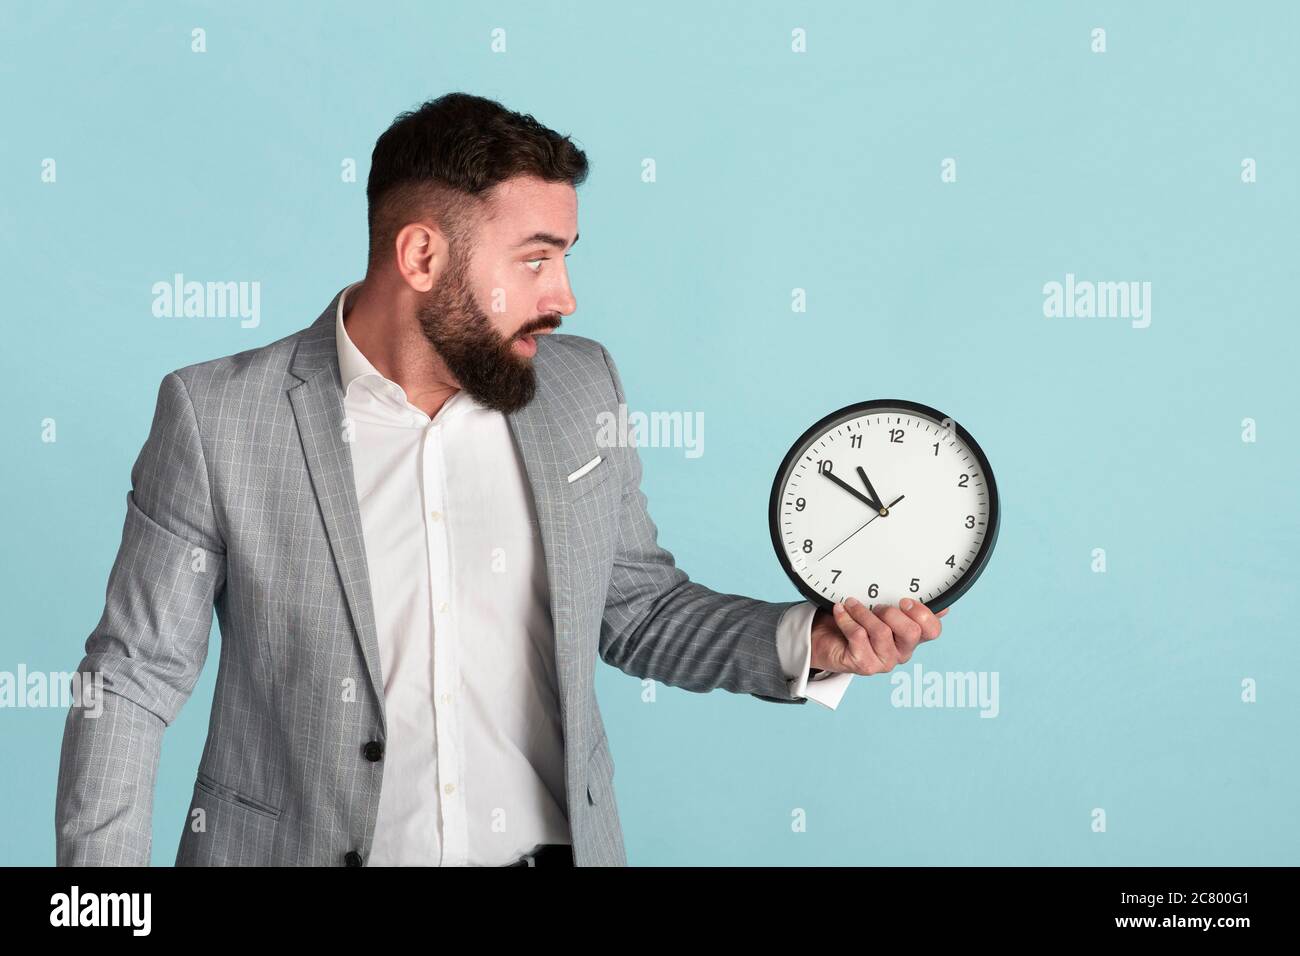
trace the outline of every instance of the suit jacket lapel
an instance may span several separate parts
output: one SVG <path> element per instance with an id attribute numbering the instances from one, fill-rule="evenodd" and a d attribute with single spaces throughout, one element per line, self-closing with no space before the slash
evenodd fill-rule
<path id="1" fill-rule="evenodd" d="M 342 583 L 357 638 L 384 721 L 384 683 L 362 526 L 349 443 L 344 438 L 344 397 L 339 370 L 335 329 L 338 295 L 300 339 L 289 369 L 300 381 L 288 390 L 311 479 Z M 506 416 L 529 480 L 540 527 L 549 586 L 558 665 L 570 664 L 573 603 L 569 560 L 565 444 L 559 432 L 545 389 L 544 355 L 550 343 L 541 338 L 534 362 L 538 370 L 538 392 L 528 406 Z M 566 667 L 559 667 L 562 682 L 567 683 Z"/>
<path id="2" fill-rule="evenodd" d="M 557 663 L 567 663 L 572 644 L 568 639 L 573 628 L 568 533 L 568 519 L 563 452 L 564 445 L 547 398 L 542 368 L 547 342 L 541 336 L 534 362 L 538 372 L 538 389 L 534 398 L 527 406 L 506 416 L 523 461 L 533 496 L 541 534 L 548 581 Z M 562 682 L 565 675 L 560 668 Z"/>
<path id="3" fill-rule="evenodd" d="M 381 663 L 360 512 L 349 443 L 344 438 L 344 395 L 339 371 L 335 325 L 338 295 L 300 340 L 289 370 L 301 381 L 287 391 L 295 414 L 305 457 L 358 640 L 385 725 L 384 692 Z"/>

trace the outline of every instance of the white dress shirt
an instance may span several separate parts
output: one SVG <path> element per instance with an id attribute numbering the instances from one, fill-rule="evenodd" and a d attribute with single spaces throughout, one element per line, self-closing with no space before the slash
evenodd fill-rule
<path id="1" fill-rule="evenodd" d="M 381 795 L 370 865 L 500 865 L 513 862 L 540 843 L 570 843 L 564 777 L 564 754 L 547 575 L 532 493 L 505 416 L 459 390 L 431 417 L 407 401 L 404 389 L 378 372 L 347 334 L 345 301 L 355 282 L 339 298 L 336 327 L 339 368 L 345 396 L 345 436 L 350 443 L 381 656 L 387 723 Z M 808 681 L 812 604 L 804 603 L 787 610 L 778 627 L 778 654 L 793 694 L 836 708 L 852 674 Z"/>

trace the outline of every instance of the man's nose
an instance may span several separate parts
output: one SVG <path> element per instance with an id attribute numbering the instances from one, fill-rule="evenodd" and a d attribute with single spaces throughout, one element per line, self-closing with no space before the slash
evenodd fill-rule
<path id="1" fill-rule="evenodd" d="M 555 313 L 565 316 L 571 315 L 576 309 L 576 300 L 570 289 L 566 286 L 563 290 L 547 297 L 539 304 L 539 310 L 542 314 Z"/>

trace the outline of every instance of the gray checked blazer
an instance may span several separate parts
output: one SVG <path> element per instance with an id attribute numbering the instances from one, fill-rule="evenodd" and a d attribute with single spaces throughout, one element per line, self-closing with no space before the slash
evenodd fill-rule
<path id="1" fill-rule="evenodd" d="M 79 671 L 103 674 L 102 712 L 73 706 L 66 719 L 57 787 L 56 838 L 58 865 L 149 865 L 153 796 L 162 736 L 191 693 L 207 655 L 214 606 L 221 631 L 220 656 L 209 728 L 178 850 L 176 865 L 365 865 L 375 824 L 383 773 L 380 747 L 387 733 L 377 636 L 336 353 L 336 297 L 311 326 L 263 347 L 178 369 L 163 377 L 149 434 L 134 465 L 121 544 L 110 574 L 102 616 L 88 639 Z M 640 487 L 641 465 L 635 447 L 597 447 L 598 415 L 626 402 L 619 376 L 605 347 L 588 338 L 558 333 L 538 338 L 536 397 L 508 418 L 536 501 L 552 603 L 570 828 L 576 865 L 627 865 L 613 784 L 614 766 L 592 683 L 596 656 L 626 672 L 698 693 L 718 689 L 793 704 L 775 644 L 778 619 L 795 602 L 777 603 L 718 593 L 690 580 L 658 542 Z M 567 477 L 599 455 L 603 461 L 570 483 Z M 344 700 L 341 683 L 354 679 L 356 700 Z"/>

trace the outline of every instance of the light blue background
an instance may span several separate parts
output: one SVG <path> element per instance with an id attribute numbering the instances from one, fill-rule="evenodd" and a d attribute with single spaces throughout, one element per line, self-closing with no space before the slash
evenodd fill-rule
<path id="1" fill-rule="evenodd" d="M 597 669 L 631 864 L 1300 864 L 1296 755 L 1297 401 L 1297 17 L 1294 4 L 624 4 L 383 4 L 31 4 L 4 3 L 0 38 L 0 253 L 6 290 L 0 370 L 5 623 L 0 670 L 73 670 L 97 619 L 122 528 L 130 472 L 166 371 L 273 341 L 310 323 L 342 285 L 361 277 L 366 250 L 364 184 L 374 140 L 399 111 L 454 89 L 490 96 L 576 138 L 593 165 L 579 198 L 582 241 L 569 262 L 579 306 L 562 330 L 599 338 L 618 361 L 633 409 L 704 412 L 704 456 L 643 448 L 644 485 L 662 541 L 694 579 L 721 591 L 795 600 L 768 542 L 766 508 L 772 475 L 793 438 L 828 411 L 870 397 L 912 398 L 949 412 L 981 441 L 999 481 L 1005 512 L 993 564 L 915 659 L 928 669 L 1000 672 L 1001 714 L 891 708 L 888 678 L 856 678 L 837 712 L 659 687 L 657 703 L 642 703 L 640 681 L 605 665 Z M 0 710 L 0 863 L 49 864 L 62 710 Z M 172 863 L 206 730 L 218 655 L 215 642 L 198 689 L 166 737 L 155 808 L 154 863 Z M 178 272 L 192 279 L 261 281 L 262 323 L 152 317 L 150 286 Z M 1082 279 L 1152 282 L 1152 322 L 1044 318 L 1042 286 L 1070 272 Z M 807 28 L 808 53 L 790 52 L 792 28 Z M 190 53 L 192 27 L 206 28 L 208 52 Z M 1107 29 L 1107 53 L 1090 53 L 1090 30 Z M 1239 181 L 1243 157 L 1258 161 L 1258 183 Z M 1240 702 L 1242 678 L 1258 681 L 1258 703 Z M 958 182 L 940 183 L 943 158 L 957 158 Z M 508 53 L 490 52 L 490 30 L 506 29 Z M 58 420 L 58 443 L 40 442 L 43 418 Z M 1108 573 L 1090 571 L 1091 549 L 1106 548 Z M 39 181 L 44 158 L 57 159 L 57 185 Z M 793 288 L 807 289 L 808 312 L 790 312 Z M 640 181 L 642 158 L 657 160 L 658 182 Z M 345 157 L 358 160 L 358 182 L 340 182 Z M 1091 832 L 1092 808 L 1106 809 L 1108 832 Z M 1242 443 L 1244 417 L 1258 421 L 1258 442 Z M 794 809 L 807 811 L 807 833 L 791 832 Z"/>

